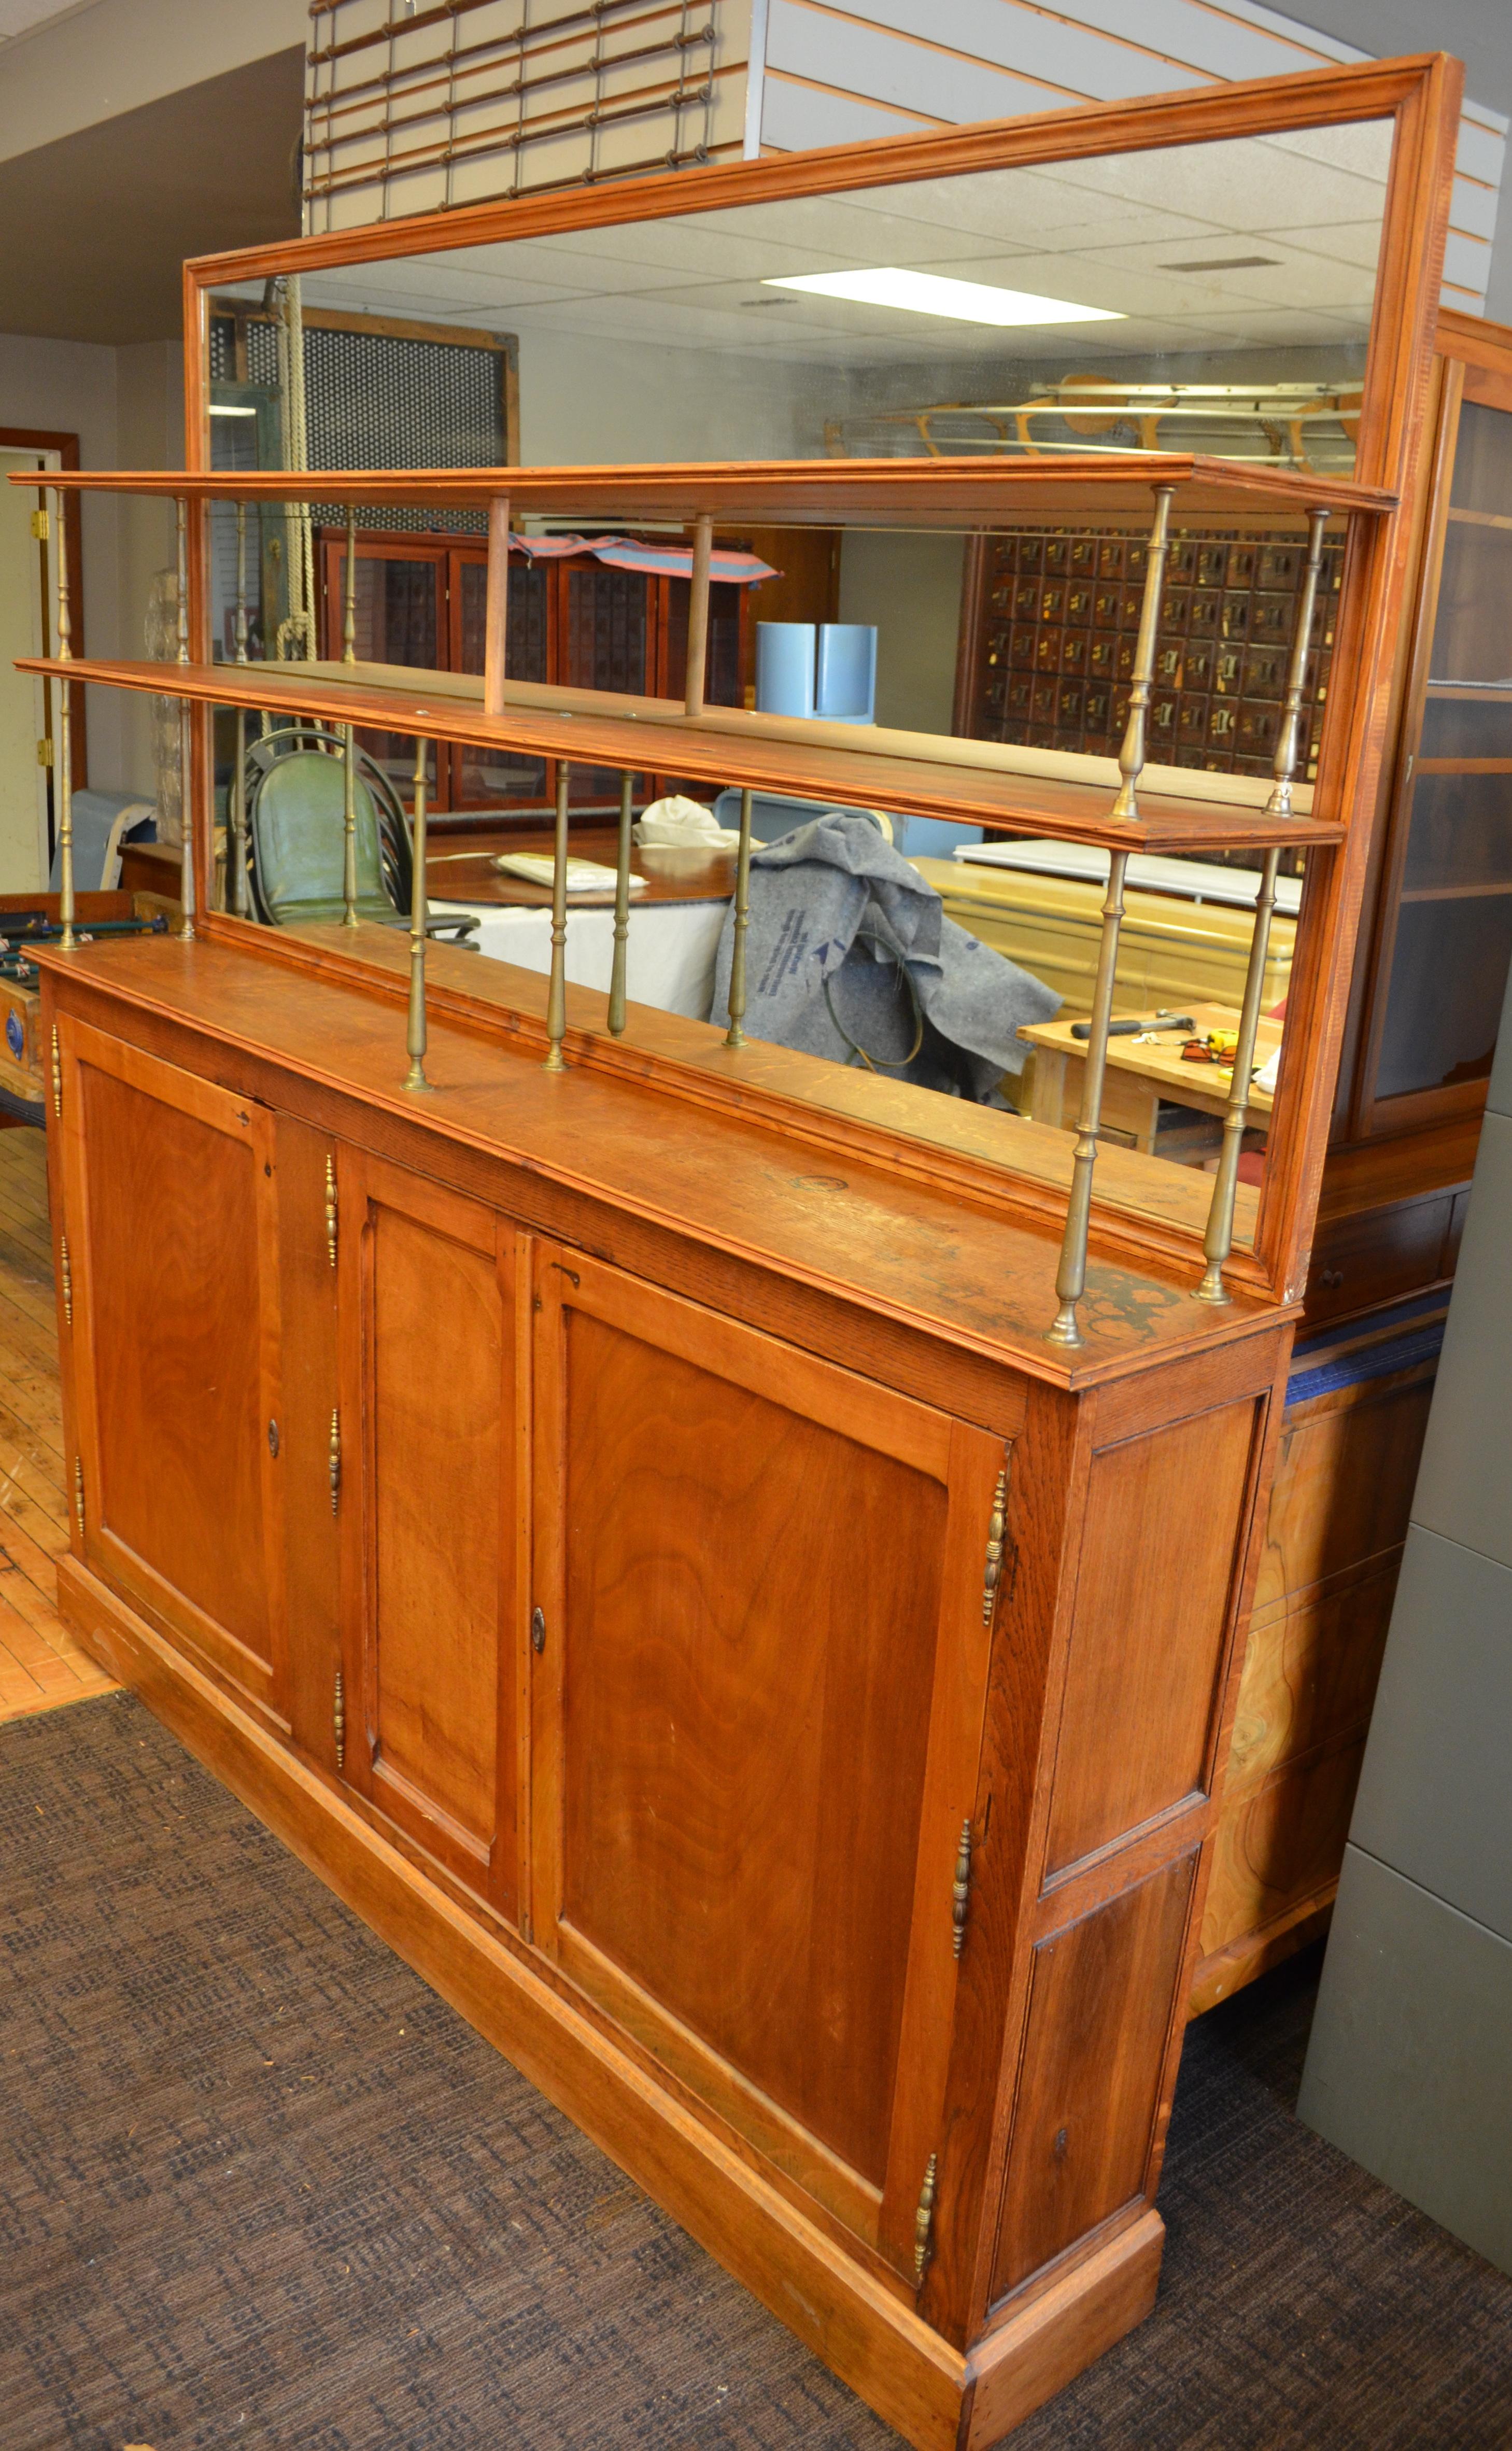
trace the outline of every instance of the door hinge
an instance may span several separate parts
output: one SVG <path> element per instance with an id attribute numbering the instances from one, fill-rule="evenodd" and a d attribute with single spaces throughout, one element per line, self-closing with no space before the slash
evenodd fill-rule
<path id="1" fill-rule="evenodd" d="M 58 1027 L 55 1021 L 51 1027 L 50 1047 L 54 1114 L 61 1118 L 62 1082 L 61 1055 Z"/>
<path id="2" fill-rule="evenodd" d="M 267 1442 L 271 1458 L 277 1461 L 280 1451 L 280 1434 L 277 1420 L 270 1418 L 267 1424 Z"/>
<path id="3" fill-rule="evenodd" d="M 49 539 L 50 532 L 50 524 L 48 511 L 44 507 L 32 511 L 30 518 L 30 531 L 34 539 L 45 542 Z"/>
<path id="4" fill-rule="evenodd" d="M 1007 1493 L 1011 1451 L 1010 1447 L 996 1480 L 989 1524 L 984 1571 L 982 1611 L 984 1626 L 992 1623 L 1001 1580 L 1005 1543 Z"/>
<path id="5" fill-rule="evenodd" d="M 531 1619 L 531 1638 L 534 1651 L 539 1655 L 544 1652 L 546 1637 L 546 1628 L 543 1611 L 538 1606 L 533 1609 Z"/>
<path id="6" fill-rule="evenodd" d="M 76 1454 L 74 1467 L 74 1509 L 81 1546 L 85 1538 L 85 1500 L 82 1460 Z"/>
<path id="7" fill-rule="evenodd" d="M 344 1691 L 343 1672 L 339 1667 L 335 1672 L 333 1695 L 333 1726 L 336 1767 L 340 1773 L 344 1767 L 345 1727 Z"/>
<path id="8" fill-rule="evenodd" d="M 332 1514 L 339 1512 L 342 1463 L 340 1418 L 339 1408 L 332 1407 L 328 1464 Z"/>
<path id="9" fill-rule="evenodd" d="M 328 1154 L 325 1163 L 325 1181 L 324 1210 L 326 1245 L 329 1265 L 334 1271 L 338 1263 L 338 1239 L 339 1218 L 337 1181 L 333 1156 Z"/>
<path id="10" fill-rule="evenodd" d="M 937 2154 L 931 2153 L 925 2173 L 915 2216 L 914 2232 L 914 2264 L 916 2283 L 921 2284 L 933 2251 L 933 2232 L 937 2173 Z"/>
<path id="11" fill-rule="evenodd" d="M 39 768 L 50 769 L 54 762 L 53 743 L 50 737 L 44 736 L 37 739 L 36 746 L 36 758 Z"/>
<path id="12" fill-rule="evenodd" d="M 969 1914 L 972 1851 L 972 1831 L 971 1818 L 967 1815 L 962 1824 L 952 1887 L 952 1909 L 953 1954 L 958 1960 L 962 1954 Z"/>
<path id="13" fill-rule="evenodd" d="M 60 1235 L 60 1252 L 62 1287 L 66 1323 L 71 1329 L 72 1320 L 72 1294 L 70 1264 L 69 1246 L 66 1232 Z"/>

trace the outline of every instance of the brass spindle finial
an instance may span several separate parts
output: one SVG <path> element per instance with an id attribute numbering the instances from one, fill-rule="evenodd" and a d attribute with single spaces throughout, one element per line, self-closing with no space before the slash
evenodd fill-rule
<path id="1" fill-rule="evenodd" d="M 71 685 L 66 678 L 57 685 L 57 740 L 56 774 L 60 892 L 59 907 L 61 950 L 73 950 L 77 943 L 74 924 L 76 911 L 71 770 Z M 67 496 L 61 487 L 53 489 L 56 507 L 56 613 L 58 661 L 72 660 L 70 595 L 68 565 Z"/>
<path id="2" fill-rule="evenodd" d="M 406 1044 L 410 1061 L 403 1088 L 413 1092 L 431 1089 L 423 1066 L 427 1046 L 427 1020 L 425 997 L 425 960 L 428 904 L 426 871 L 427 844 L 427 742 L 417 737 L 413 784 L 412 876 L 410 926 L 410 977 Z"/>
<path id="3" fill-rule="evenodd" d="M 344 580 L 343 660 L 348 664 L 356 661 L 356 514 L 355 503 L 347 507 Z"/>
<path id="4" fill-rule="evenodd" d="M 962 1822 L 952 1886 L 952 1953 L 957 1960 L 962 1956 L 970 1911 L 972 1860 L 972 1825 L 968 1815 Z"/>
<path id="5" fill-rule="evenodd" d="M 625 1027 L 634 775 L 628 770 L 621 775 L 612 964 L 607 1020 L 608 1031 L 613 1035 L 621 1034 Z"/>
<path id="6" fill-rule="evenodd" d="M 182 496 L 176 498 L 176 609 L 177 660 L 182 664 L 189 661 L 189 638 L 187 598 L 187 499 Z"/>
<path id="7" fill-rule="evenodd" d="M 730 1022 L 724 1044 L 735 1050 L 746 1044 L 743 1021 L 747 1004 L 746 941 L 749 923 L 749 879 L 752 845 L 753 791 L 746 789 L 741 792 L 739 840 L 735 892 L 730 986 L 728 1000 Z"/>
<path id="8" fill-rule="evenodd" d="M 246 837 L 247 815 L 245 781 L 246 737 L 246 709 L 240 706 L 235 711 L 234 766 L 229 795 L 231 839 L 230 853 L 229 907 L 236 916 L 248 916 L 249 903 Z M 246 544 L 246 504 L 239 500 L 236 505 L 237 548 L 235 606 L 233 619 L 234 662 L 239 666 L 247 665 Z"/>
<path id="9" fill-rule="evenodd" d="M 1329 515 L 1326 510 L 1314 508 L 1308 512 L 1308 551 L 1292 643 L 1285 709 L 1273 765 L 1274 786 L 1266 805 L 1266 814 L 1289 817 L 1292 814 L 1292 790 L 1297 768 L 1302 761 L 1303 708 L 1312 625 L 1323 561 L 1325 532 Z"/>
<path id="10" fill-rule="evenodd" d="M 1103 907 L 1104 922 L 1085 1063 L 1082 1107 L 1073 1160 L 1072 1182 L 1055 1289 L 1060 1306 L 1046 1338 L 1051 1343 L 1072 1350 L 1085 1343 L 1076 1309 L 1085 1288 L 1091 1194 L 1109 1034 L 1116 977 L 1117 951 L 1129 853 L 1120 852 L 1110 854 L 1108 894 Z"/>
<path id="11" fill-rule="evenodd" d="M 181 882 L 181 938 L 194 939 L 197 900 L 194 851 L 192 728 L 188 702 L 180 701 Z M 187 537 L 187 498 L 176 497 L 176 595 L 177 661 L 183 666 L 189 661 Z"/>
<path id="12" fill-rule="evenodd" d="M 1146 762 L 1148 717 L 1152 687 L 1165 570 L 1169 548 L 1168 520 L 1174 487 L 1165 484 L 1154 488 L 1155 513 L 1149 539 L 1147 570 L 1134 658 L 1130 704 L 1118 760 L 1122 780 L 1110 813 L 1114 818 L 1131 819 L 1137 816 L 1137 785 Z"/>
<path id="13" fill-rule="evenodd" d="M 1206 1270 L 1196 1289 L 1198 1298 L 1212 1304 L 1225 1304 L 1231 1299 L 1224 1283 L 1224 1268 L 1232 1247 L 1235 1201 L 1274 902 L 1280 853 L 1274 846 L 1267 853 L 1260 882 L 1221 1148 L 1204 1242 Z"/>
<path id="14" fill-rule="evenodd" d="M 196 933 L 195 924 L 197 898 L 193 838 L 193 742 L 190 708 L 187 700 L 180 705 L 179 732 L 181 811 L 181 900 L 182 917 L 178 932 L 183 940 L 193 940 Z"/>
<path id="15" fill-rule="evenodd" d="M 551 933 L 551 958 L 546 1017 L 549 1050 L 543 1068 L 551 1073 L 566 1070 L 563 1049 L 565 1031 L 565 957 L 567 928 L 568 799 L 570 770 L 566 760 L 558 763 Z"/>
<path id="16" fill-rule="evenodd" d="M 356 827 L 356 752 L 354 725 L 347 723 L 342 727 L 344 749 L 344 811 L 343 926 L 355 929 L 358 924 L 358 878 Z"/>

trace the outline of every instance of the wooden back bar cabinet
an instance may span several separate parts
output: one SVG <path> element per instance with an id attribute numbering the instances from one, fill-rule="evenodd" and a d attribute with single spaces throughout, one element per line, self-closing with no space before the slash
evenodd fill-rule
<path id="1" fill-rule="evenodd" d="M 993 2443 L 1149 2309 L 1162 2249 L 1155 2193 L 1199 1932 L 1240 1656 L 1315 1208 L 1374 800 L 1452 164 L 1458 70 L 1434 57 L 458 212 L 187 267 L 190 467 L 178 476 L 91 480 L 178 496 L 187 589 L 177 664 L 60 662 L 51 674 L 178 697 L 189 789 L 182 934 L 66 947 L 46 962 L 49 1136 L 75 1532 L 59 1592 L 80 1636 L 375 1928 L 921 2451 Z M 897 261 L 923 221 L 975 227 L 972 279 L 1051 284 L 1051 265 L 973 216 L 991 179 L 1050 181 L 1130 193 L 1212 146 L 1223 179 L 1375 178 L 1381 223 L 1348 466 L 1275 465 L 1109 449 L 986 461 L 765 456 L 494 470 L 229 473 L 211 468 L 200 359 L 206 300 L 269 278 L 528 242 L 537 279 L 591 245 L 662 252 L 692 215 L 728 254 L 765 213 L 777 235 L 734 277 L 778 290 L 811 279 L 795 232 L 820 228 L 820 268 L 857 260 L 868 196 Z M 1100 846 L 1109 880 L 1076 1135 L 747 1036 L 742 962 L 756 787 Z M 702 703 L 697 638 L 714 521 L 971 537 L 1027 521 L 1121 525 L 1148 540 L 1147 615 L 1116 766 L 875 727 L 852 734 Z M 424 941 L 424 743 L 439 739 L 736 785 L 745 793 L 727 1029 L 567 984 L 567 785 L 559 789 L 550 978 Z M 1240 1179 L 1270 887 L 1263 885 L 1222 1159 L 1211 1175 L 1097 1144 L 1122 881 L 1130 851 L 1215 853 L 1305 852 L 1306 874 L 1264 1186 Z M 481 679 L 315 661 L 211 662 L 212 501 L 288 524 L 316 503 L 489 514 L 490 664 Z M 1297 769 L 1312 598 L 1305 597 L 1274 774 L 1259 779 L 1145 766 L 1158 577 L 1171 533 L 1202 524 L 1344 547 L 1333 670 L 1314 786 Z M 418 742 L 411 933 L 353 921 L 273 930 L 247 917 L 238 774 L 216 863 L 208 708 L 381 727 Z M 678 523 L 694 537 L 687 703 L 527 686 L 510 677 L 503 607 L 510 520 Z M 520 363 L 528 440 L 534 342 L 524 322 Z"/>

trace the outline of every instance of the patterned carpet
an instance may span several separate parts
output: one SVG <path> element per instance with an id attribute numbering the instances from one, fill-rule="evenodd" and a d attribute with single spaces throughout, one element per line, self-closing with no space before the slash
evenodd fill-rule
<path id="1" fill-rule="evenodd" d="M 128 1696 L 116 1695 L 0 1730 L 0 2443 L 5 2451 L 194 2451 L 234 2444 L 299 2451 L 886 2451 L 895 2439 L 335 1901 Z M 1512 2285 L 1306 2131 L 1290 2117 L 1311 2003 L 1310 1970 L 1289 1968 L 1202 2022 L 1189 2037 L 1162 2204 L 1170 2230 L 1160 2304 L 1150 2322 L 1014 2437 L 1014 2451 L 1503 2451 L 1512 2441 Z"/>

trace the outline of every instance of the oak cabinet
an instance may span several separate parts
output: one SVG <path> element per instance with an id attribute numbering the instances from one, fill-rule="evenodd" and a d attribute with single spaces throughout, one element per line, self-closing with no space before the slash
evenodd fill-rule
<path id="1" fill-rule="evenodd" d="M 712 1226 L 655 1241 L 597 1181 L 587 1142 L 569 1194 L 520 1122 L 543 1077 L 532 1052 L 473 1047 L 492 1131 L 458 1139 L 442 1097 L 405 1110 L 359 1088 L 370 1000 L 348 983 L 317 990 L 324 1080 L 195 1021 L 193 980 L 250 1013 L 262 957 L 159 940 L 151 1019 L 91 990 L 87 948 L 55 986 L 62 1109 L 56 1224 L 71 1256 L 65 1380 L 88 1504 L 60 1588 L 86 1637 L 518 2062 L 784 2307 L 826 2305 L 824 2342 L 874 2388 L 879 2355 L 913 2380 L 882 2395 L 921 2442 L 952 2442 L 972 2376 L 1069 2371 L 1149 2305 L 1161 2241 L 1152 2204 L 1193 1952 L 1228 1689 L 1286 1330 L 1275 1325 L 1080 1387 L 1051 1383 L 1011 1341 L 965 1368 L 950 1336 L 921 1322 L 901 1343 L 838 1285 L 795 1309 L 785 1263 L 720 1274 Z M 815 1194 L 731 1127 L 717 1171 L 738 1206 L 742 1167 L 781 1236 Z M 913 1190 L 857 1165 L 843 1185 L 881 1271 Z M 993 1262 L 1001 1228 L 939 1199 L 966 1283 Z M 1051 2369 L 1031 2344 L 1064 2299 Z M 718 2208 L 736 2184 L 749 2198 L 733 2231 Z"/>

